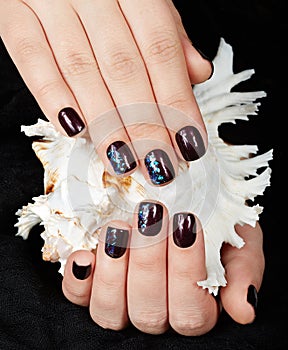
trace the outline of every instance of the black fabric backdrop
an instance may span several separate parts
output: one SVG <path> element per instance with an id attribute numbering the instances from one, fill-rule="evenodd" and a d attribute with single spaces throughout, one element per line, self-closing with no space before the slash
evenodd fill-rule
<path id="1" fill-rule="evenodd" d="M 286 116 L 287 88 L 284 80 L 287 69 L 287 58 L 283 51 L 287 41 L 284 37 L 286 19 L 284 1 L 270 0 L 202 0 L 197 2 L 181 0 L 174 2 L 181 14 L 189 36 L 200 49 L 213 59 L 221 36 L 232 45 L 235 54 L 234 72 L 254 68 L 256 72 L 250 81 L 238 85 L 237 91 L 265 90 L 268 96 L 261 101 L 259 116 L 250 118 L 250 122 L 239 122 L 220 128 L 223 138 L 233 143 L 258 144 L 260 154 L 274 148 L 274 159 L 270 164 L 272 168 L 271 186 L 266 189 L 264 196 L 259 197 L 255 200 L 265 208 L 260 220 L 264 233 L 264 248 L 266 259 L 266 267 L 263 284 L 259 292 L 259 301 L 256 320 L 253 324 L 244 326 L 236 323 L 224 312 L 215 328 L 207 334 L 200 337 L 184 337 L 170 330 L 163 335 L 155 336 L 142 333 L 131 326 L 120 332 L 101 329 L 91 320 L 87 309 L 72 304 L 66 300 L 61 291 L 61 277 L 58 271 L 59 265 L 42 261 L 41 253 L 42 241 L 39 228 L 35 228 L 27 241 L 15 236 L 16 210 L 43 192 L 42 167 L 31 148 L 31 139 L 20 132 L 20 125 L 34 124 L 39 117 L 44 117 L 33 97 L 25 85 L 1 42 L 0 47 L 0 117 L 1 136 L 0 141 L 0 183 L 1 187 L 0 208 L 0 350 L 68 349 L 72 350 L 93 349 L 222 349 L 286 349 L 288 345 L 287 338 L 287 303 L 285 282 L 287 262 L 284 225 L 285 200 L 280 204 L 280 196 L 287 194 L 284 164 L 284 125 L 280 124 Z"/>

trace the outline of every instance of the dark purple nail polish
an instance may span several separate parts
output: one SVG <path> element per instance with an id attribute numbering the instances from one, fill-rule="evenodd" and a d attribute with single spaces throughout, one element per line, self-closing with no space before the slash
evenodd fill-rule
<path id="1" fill-rule="evenodd" d="M 58 115 L 58 118 L 61 125 L 64 129 L 69 137 L 75 136 L 76 135 L 82 131 L 85 127 L 84 123 L 80 117 L 74 109 L 70 107 L 68 107 L 61 110 Z"/>
<path id="2" fill-rule="evenodd" d="M 255 312 L 256 312 L 258 301 L 258 296 L 257 291 L 255 287 L 256 286 L 250 285 L 248 288 L 247 298 L 247 302 L 251 304 L 253 307 Z"/>
<path id="3" fill-rule="evenodd" d="M 127 247 L 128 239 L 129 235 L 128 230 L 113 228 L 115 227 L 108 227 L 106 232 L 105 245 L 105 251 L 107 255 L 113 258 L 119 258 L 124 255 L 125 252 Z"/>
<path id="4" fill-rule="evenodd" d="M 146 236 L 155 236 L 161 231 L 163 214 L 163 207 L 159 204 L 147 202 L 143 202 L 139 204 L 138 217 L 138 228 L 139 232 Z"/>
<path id="5" fill-rule="evenodd" d="M 80 280 L 84 280 L 88 278 L 91 272 L 91 264 L 87 266 L 82 266 L 78 265 L 75 261 L 73 261 L 72 270 L 73 274 L 76 278 Z"/>
<path id="6" fill-rule="evenodd" d="M 192 126 L 186 126 L 179 130 L 175 135 L 176 141 L 183 157 L 186 161 L 193 161 L 198 159 L 202 157 L 205 153 L 206 152 L 204 142 L 198 129 Z"/>
<path id="7" fill-rule="evenodd" d="M 174 215 L 173 220 L 173 239 L 175 244 L 181 248 L 186 248 L 192 246 L 196 239 L 196 221 L 194 215 L 190 213 L 178 213 Z"/>
<path id="8" fill-rule="evenodd" d="M 145 158 L 145 164 L 149 175 L 151 180 L 154 185 L 161 185 L 169 182 L 173 180 L 175 176 L 175 172 L 172 164 L 166 152 L 159 149 L 155 149 L 147 154 Z"/>
<path id="9" fill-rule="evenodd" d="M 130 149 L 127 144 L 122 141 L 117 141 L 113 143 L 107 148 L 107 156 L 114 170 L 114 171 L 117 175 L 121 175 L 126 173 L 136 168 L 137 165 L 134 157 Z"/>

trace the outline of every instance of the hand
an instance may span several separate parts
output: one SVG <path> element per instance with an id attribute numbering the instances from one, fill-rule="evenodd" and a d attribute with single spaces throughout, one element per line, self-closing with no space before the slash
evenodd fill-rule
<path id="1" fill-rule="evenodd" d="M 1 11 L 0 20 L 0 31 L 1 37 L 10 55 L 28 87 L 44 113 L 60 132 L 65 132 L 70 136 L 81 135 L 88 129 L 97 151 L 110 172 L 119 176 L 129 176 L 139 165 L 147 180 L 154 185 L 164 185 L 170 183 L 178 173 L 178 159 L 192 161 L 202 156 L 207 146 L 207 135 L 200 111 L 193 95 L 191 85 L 208 79 L 212 72 L 213 66 L 192 46 L 182 25 L 180 17 L 171 0 L 96 0 L 92 1 L 72 0 L 49 0 L 44 1 L 32 0 L 0 0 Z M 183 112 L 181 118 L 161 114 L 161 108 L 157 108 L 157 104 L 169 106 Z M 153 170 L 153 161 L 155 157 L 158 162 L 157 173 Z M 133 104 L 138 105 L 137 109 L 133 109 Z M 143 101 L 143 109 L 138 108 Z M 132 108 L 120 108 L 128 105 Z"/>
<path id="2" fill-rule="evenodd" d="M 132 227 L 122 222 L 111 222 L 102 229 L 100 242 L 95 253 L 80 250 L 72 253 L 67 261 L 62 285 L 64 294 L 73 303 L 84 306 L 89 306 L 91 317 L 100 326 L 115 330 L 124 329 L 130 322 L 141 331 L 152 334 L 159 334 L 165 332 L 169 326 L 182 335 L 195 336 L 204 334 L 211 330 L 217 322 L 220 312 L 218 299 L 197 285 L 197 282 L 206 278 L 205 251 L 201 222 L 191 213 L 177 213 L 169 222 L 166 208 L 157 202 L 139 204 L 135 211 L 134 221 Z M 255 228 L 247 225 L 236 227 L 236 232 L 247 242 L 241 250 L 227 244 L 222 247 L 222 261 L 226 272 L 227 286 L 220 289 L 219 300 L 226 312 L 238 323 L 245 324 L 253 322 L 257 304 L 257 294 L 262 282 L 264 267 L 264 257 L 262 247 L 262 230 L 258 223 Z"/>

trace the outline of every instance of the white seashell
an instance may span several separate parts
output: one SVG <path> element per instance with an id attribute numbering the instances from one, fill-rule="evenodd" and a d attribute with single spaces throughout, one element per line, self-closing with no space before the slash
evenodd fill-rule
<path id="1" fill-rule="evenodd" d="M 45 228 L 41 236 L 44 240 L 43 259 L 53 262 L 60 262 L 61 266 L 59 272 L 63 274 L 66 261 L 69 255 L 74 251 L 81 249 L 93 250 L 97 247 L 99 228 L 111 220 L 118 219 L 131 223 L 133 211 L 137 203 L 147 198 L 159 200 L 166 205 L 171 215 L 180 211 L 191 211 L 198 216 L 203 226 L 206 254 L 207 279 L 197 284 L 217 296 L 219 286 L 226 286 L 225 271 L 220 260 L 220 250 L 224 241 L 240 249 L 245 243 L 235 230 L 233 226 L 248 224 L 254 226 L 264 208 L 257 205 L 247 206 L 245 202 L 263 194 L 270 182 L 271 170 L 268 163 L 273 157 L 273 150 L 257 156 L 258 148 L 254 145 L 228 145 L 219 137 L 218 128 L 222 123 L 234 123 L 238 119 L 248 120 L 248 115 L 256 115 L 260 104 L 254 101 L 266 96 L 266 92 L 231 92 L 232 88 L 242 81 L 247 80 L 254 74 L 254 70 L 247 70 L 237 74 L 233 74 L 233 48 L 221 38 L 217 54 L 213 62 L 215 70 L 212 79 L 193 87 L 194 92 L 205 122 L 208 134 L 208 149 L 205 155 L 190 166 L 183 162 L 179 175 L 171 184 L 158 188 L 148 185 L 139 170 L 127 178 L 118 179 L 107 174 L 102 163 L 96 153 L 89 137 L 73 138 L 62 136 L 51 123 L 40 119 L 35 125 L 20 127 L 27 136 L 41 136 L 42 138 L 32 144 L 33 149 L 43 165 L 45 193 L 17 211 L 18 221 L 15 225 L 18 229 L 17 235 L 26 239 L 34 225 L 39 224 Z M 258 175 L 257 169 L 267 168 Z"/>

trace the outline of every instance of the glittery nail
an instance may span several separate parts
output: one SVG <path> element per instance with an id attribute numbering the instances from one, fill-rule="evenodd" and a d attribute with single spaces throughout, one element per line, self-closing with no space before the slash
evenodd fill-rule
<path id="1" fill-rule="evenodd" d="M 161 231 L 163 214 L 163 208 L 160 204 L 147 202 L 143 202 L 139 204 L 138 217 L 138 228 L 139 232 L 146 236 L 154 236 L 156 235 Z"/>
<path id="2" fill-rule="evenodd" d="M 124 255 L 125 252 L 127 247 L 128 239 L 129 235 L 128 230 L 120 229 L 112 227 L 107 227 L 106 233 L 105 244 L 105 251 L 107 255 L 113 258 L 119 258 Z"/>
<path id="3" fill-rule="evenodd" d="M 79 133 L 85 128 L 85 124 L 84 123 L 78 114 L 73 108 L 69 107 L 65 108 L 64 108 L 59 112 L 58 117 L 59 122 L 69 137 L 75 136 Z"/>
<path id="4" fill-rule="evenodd" d="M 187 161 L 193 161 L 198 159 L 204 155 L 206 151 L 205 148 L 204 142 L 198 129 L 192 126 L 186 126 L 179 130 L 175 135 L 176 141 L 184 159 Z"/>
<path id="5" fill-rule="evenodd" d="M 126 173 L 136 168 L 136 162 L 134 157 L 130 149 L 127 144 L 122 141 L 117 141 L 113 143 L 107 148 L 107 156 L 114 170 L 114 171 L 117 175 L 121 175 Z"/>
<path id="6" fill-rule="evenodd" d="M 196 239 L 196 221 L 194 216 L 190 213 L 178 213 L 174 215 L 173 220 L 173 239 L 175 244 L 181 248 L 186 248 L 192 246 Z"/>
<path id="7" fill-rule="evenodd" d="M 169 182 L 173 180 L 175 176 L 175 172 L 172 164 L 166 152 L 159 149 L 155 149 L 147 154 L 145 158 L 145 164 L 149 175 L 151 180 L 154 185 L 161 185 Z"/>

